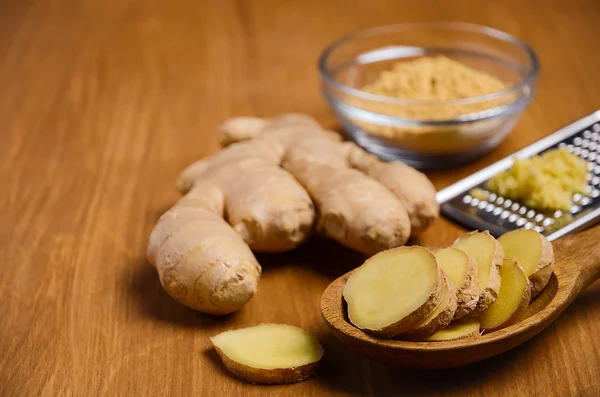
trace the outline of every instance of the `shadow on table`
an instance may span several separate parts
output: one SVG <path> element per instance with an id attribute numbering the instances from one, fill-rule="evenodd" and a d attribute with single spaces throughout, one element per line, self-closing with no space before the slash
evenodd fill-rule
<path id="1" fill-rule="evenodd" d="M 289 252 L 273 254 L 259 253 L 256 256 L 263 269 L 263 272 L 268 272 L 276 269 L 282 266 L 300 266 L 325 276 L 332 280 L 346 273 L 362 264 L 366 258 L 366 256 L 343 246 L 332 240 L 316 236 L 314 236 L 303 245 Z"/>
<path id="2" fill-rule="evenodd" d="M 321 339 L 328 354 L 324 358 L 319 377 L 314 380 L 329 388 L 335 388 L 349 395 L 360 396 L 364 395 L 387 396 L 396 396 L 400 395 L 411 396 L 452 395 L 461 396 L 463 391 L 473 393 L 474 388 L 500 376 L 503 371 L 514 367 L 515 358 L 520 355 L 527 355 L 528 344 L 536 342 L 528 342 L 522 348 L 513 350 L 491 359 L 462 367 L 439 370 L 412 370 L 387 366 L 370 360 L 352 352 L 347 349 L 331 335 L 325 335 Z"/>
<path id="3" fill-rule="evenodd" d="M 176 301 L 165 292 L 160 283 L 158 275 L 156 271 L 146 258 L 134 260 L 128 266 L 128 270 L 124 273 L 125 281 L 128 287 L 128 293 L 132 296 L 132 300 L 137 304 L 140 310 L 141 314 L 154 320 L 172 323 L 188 327 L 201 327 L 205 329 L 220 329 L 235 319 L 236 313 L 224 316 L 215 316 L 204 314 L 186 307 Z"/>

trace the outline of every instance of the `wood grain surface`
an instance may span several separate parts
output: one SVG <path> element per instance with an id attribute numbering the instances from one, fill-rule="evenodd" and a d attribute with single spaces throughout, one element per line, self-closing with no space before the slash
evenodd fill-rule
<path id="1" fill-rule="evenodd" d="M 3 0 L 0 4 L 0 324 L 0 396 L 264 396 L 600 396 L 600 285 L 594 284 L 546 331 L 521 347 L 485 362 L 448 371 L 422 372 L 400 370 L 375 363 L 346 349 L 328 332 L 319 312 L 319 298 L 327 284 L 362 261 L 362 256 L 318 238 L 291 254 L 258 256 L 265 269 L 256 297 L 241 312 L 224 318 L 207 317 L 177 304 L 163 291 L 144 253 L 148 235 L 158 216 L 178 198 L 173 186 L 177 173 L 187 164 L 219 149 L 214 130 L 225 118 L 236 115 L 270 116 L 289 111 L 308 112 L 330 128 L 338 125 L 320 94 L 316 60 L 323 47 L 342 34 L 361 28 L 406 21 L 453 20 L 481 23 L 507 31 L 528 42 L 538 53 L 542 66 L 538 95 L 510 137 L 489 156 L 465 167 L 429 174 L 439 189 L 600 107 L 600 3 L 596 0 L 530 0 L 492 1 L 470 0 L 308 1 L 146 0 Z M 207 339 L 222 330 L 265 322 L 283 322 L 300 326 L 318 335 L 326 350 L 320 376 L 300 384 L 278 387 L 251 386 L 226 373 Z M 464 231 L 443 219 L 420 239 L 420 244 L 447 244 Z"/>

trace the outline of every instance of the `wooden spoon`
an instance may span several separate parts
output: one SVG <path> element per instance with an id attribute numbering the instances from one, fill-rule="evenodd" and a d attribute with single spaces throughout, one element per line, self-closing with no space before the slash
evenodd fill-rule
<path id="1" fill-rule="evenodd" d="M 353 326 L 348 320 L 342 294 L 343 288 L 352 272 L 343 275 L 328 286 L 321 297 L 321 311 L 325 320 L 337 338 L 348 347 L 374 360 L 393 365 L 417 369 L 433 369 L 454 367 L 476 362 L 501 354 L 525 342 L 539 333 L 555 320 L 568 305 L 587 287 L 600 276 L 600 225 L 587 231 L 565 237 L 553 243 L 555 254 L 555 270 L 547 286 L 529 306 L 525 319 L 509 327 L 476 338 L 441 342 L 414 342 L 377 338 L 368 334 Z"/>

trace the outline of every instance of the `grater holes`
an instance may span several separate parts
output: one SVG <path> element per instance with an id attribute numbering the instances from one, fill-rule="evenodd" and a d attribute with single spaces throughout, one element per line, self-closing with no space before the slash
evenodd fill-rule
<path id="1" fill-rule="evenodd" d="M 592 135 L 592 134 L 589 130 L 585 130 L 584 132 L 583 130 L 583 137 L 586 139 L 590 139 Z"/>
<path id="2" fill-rule="evenodd" d="M 540 222 L 544 219 L 544 215 L 540 214 L 538 214 L 534 219 L 535 221 L 539 223 Z"/>
<path id="3" fill-rule="evenodd" d="M 509 211 L 505 210 L 501 213 L 501 216 L 500 214 L 501 219 L 506 219 L 512 214 Z"/>
<path id="4" fill-rule="evenodd" d="M 570 152 L 572 153 L 574 149 L 574 146 L 570 144 L 568 144 L 567 146 L 566 144 L 566 149 Z"/>
<path id="5" fill-rule="evenodd" d="M 508 217 L 508 221 L 512 223 L 514 223 L 519 218 L 518 215 L 514 214 L 512 214 Z"/>
<path id="6" fill-rule="evenodd" d="M 488 202 L 486 201 L 482 201 L 480 202 L 479 203 L 477 207 L 480 209 L 484 209 L 487 206 Z"/>
<path id="7" fill-rule="evenodd" d="M 589 149 L 593 151 L 597 150 L 598 146 L 598 144 L 597 143 L 592 141 L 589 145 Z"/>
<path id="8" fill-rule="evenodd" d="M 600 196 L 600 190 L 596 189 L 592 189 L 591 194 L 590 194 L 592 198 L 596 198 Z"/>
<path id="9" fill-rule="evenodd" d="M 592 201 L 589 197 L 586 197 L 582 198 L 582 199 L 580 203 L 581 206 L 585 206 L 590 204 Z"/>
<path id="10" fill-rule="evenodd" d="M 591 163 L 592 162 L 596 160 L 598 155 L 594 152 L 590 152 L 589 157 L 588 155 L 588 159 Z M 593 166 L 593 164 L 589 163 L 587 164 L 589 164 Z"/>
<path id="11" fill-rule="evenodd" d="M 503 197 L 498 197 L 496 201 L 496 202 L 498 205 L 502 205 L 504 202 L 505 201 Z M 600 165 L 599 168 L 600 170 Z"/>
<path id="12" fill-rule="evenodd" d="M 539 233 L 542 233 L 544 230 L 544 228 L 539 226 L 535 226 L 534 229 L 536 231 Z"/>
<path id="13" fill-rule="evenodd" d="M 587 159 L 587 158 L 590 153 L 587 149 L 582 149 L 580 155 L 583 159 Z"/>
<path id="14" fill-rule="evenodd" d="M 527 220 L 526 219 L 521 217 L 521 218 L 518 219 L 516 223 L 517 226 L 521 227 L 527 223 Z"/>
<path id="15" fill-rule="evenodd" d="M 493 215 L 498 216 L 503 212 L 502 208 L 498 207 L 496 207 L 493 211 Z"/>
<path id="16" fill-rule="evenodd" d="M 531 210 L 529 210 L 526 215 L 528 219 L 534 219 L 535 215 L 536 215 L 535 211 Z"/>
<path id="17" fill-rule="evenodd" d="M 586 139 L 584 139 L 583 141 L 582 139 L 581 146 L 586 149 L 589 148 L 590 144 L 590 141 Z"/>
<path id="18" fill-rule="evenodd" d="M 591 132 L 590 139 L 591 139 L 596 142 L 598 142 L 600 139 L 600 134 L 599 134 L 596 132 L 592 133 Z"/>
<path id="19" fill-rule="evenodd" d="M 488 204 L 485 208 L 485 211 L 489 213 L 493 211 L 496 207 L 492 204 Z"/>
<path id="20" fill-rule="evenodd" d="M 512 204 L 512 201 L 510 199 L 506 199 L 503 204 L 503 205 L 505 208 L 509 208 Z"/>
<path id="21" fill-rule="evenodd" d="M 546 218 L 542 223 L 543 226 L 547 227 L 555 223 L 555 220 L 551 218 Z"/>
<path id="22" fill-rule="evenodd" d="M 525 207 L 521 207 L 518 212 L 521 215 L 525 215 L 527 211 L 527 208 Z"/>
<path id="23" fill-rule="evenodd" d="M 527 222 L 523 227 L 526 229 L 532 229 L 534 226 L 535 225 L 531 222 Z"/>
<path id="24" fill-rule="evenodd" d="M 594 124 L 592 128 L 593 128 L 593 131 L 597 133 L 600 132 L 600 124 L 596 123 L 597 124 Z"/>
<path id="25" fill-rule="evenodd" d="M 575 193 L 572 198 L 572 201 L 576 203 L 578 203 L 582 200 L 583 196 L 579 193 Z"/>
<path id="26" fill-rule="evenodd" d="M 470 203 L 471 206 L 476 207 L 479 203 L 479 199 L 475 198 L 472 198 L 471 202 Z"/>
<path id="27" fill-rule="evenodd" d="M 581 207 L 577 205 L 573 205 L 570 210 L 571 214 L 575 214 L 579 212 L 581 209 Z"/>
<path id="28" fill-rule="evenodd" d="M 594 175 L 591 179 L 590 182 L 593 185 L 598 185 L 600 182 L 600 177 Z"/>
<path id="29" fill-rule="evenodd" d="M 580 146 L 582 143 L 582 138 L 580 137 L 575 137 L 573 141 L 573 145 L 578 146 Z"/>
<path id="30" fill-rule="evenodd" d="M 472 197 L 469 195 L 465 195 L 462 200 L 464 202 L 462 203 L 468 204 L 472 201 Z"/>
<path id="31" fill-rule="evenodd" d="M 572 153 L 578 156 L 581 154 L 582 149 L 579 147 L 575 147 L 572 151 Z"/>
<path id="32" fill-rule="evenodd" d="M 520 205 L 516 202 L 512 204 L 511 209 L 513 211 L 518 211 L 520 207 Z"/>

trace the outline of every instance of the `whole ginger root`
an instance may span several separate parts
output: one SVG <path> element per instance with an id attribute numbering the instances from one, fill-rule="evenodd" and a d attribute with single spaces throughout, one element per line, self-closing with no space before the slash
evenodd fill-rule
<path id="1" fill-rule="evenodd" d="M 338 134 L 325 130 L 314 120 L 307 115 L 289 114 L 272 119 L 248 118 L 232 118 L 222 125 L 219 138 L 225 149 L 187 167 L 180 176 L 177 187 L 185 196 L 161 217 L 151 235 L 148 250 L 148 258 L 158 271 L 161 283 L 167 292 L 182 304 L 205 313 L 226 314 L 240 309 L 254 295 L 260 275 L 260 267 L 251 252 L 281 252 L 291 250 L 305 241 L 314 230 L 360 252 L 371 254 L 387 249 L 404 245 L 411 235 L 417 235 L 433 223 L 439 212 L 433 185 L 423 174 L 399 162 L 383 162 L 349 142 L 342 142 Z"/>

